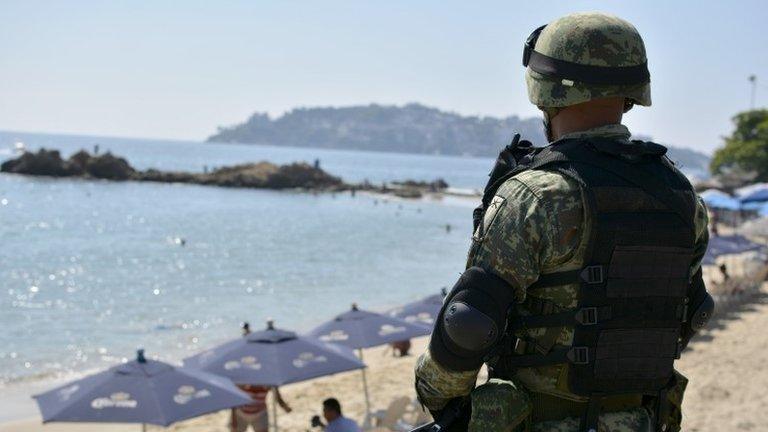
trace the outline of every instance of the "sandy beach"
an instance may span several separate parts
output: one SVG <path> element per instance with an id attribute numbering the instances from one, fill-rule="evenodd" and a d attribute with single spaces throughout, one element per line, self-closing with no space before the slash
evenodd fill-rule
<path id="1" fill-rule="evenodd" d="M 690 378 L 690 383 L 685 399 L 684 430 L 690 432 L 734 430 L 755 431 L 768 430 L 768 395 L 765 390 L 768 386 L 768 375 L 764 352 L 768 347 L 768 333 L 756 330 L 768 327 L 768 283 L 759 291 L 720 305 L 719 311 L 707 330 L 698 336 L 678 364 L 678 369 Z M 360 372 L 350 372 L 281 388 L 284 397 L 294 409 L 291 414 L 279 413 L 278 422 L 281 431 L 309 431 L 309 417 L 320 412 L 320 403 L 325 397 L 339 397 L 346 415 L 359 420 L 363 419 L 364 403 Z M 417 353 L 424 349 L 427 338 L 414 340 L 413 355 L 403 358 L 394 358 L 388 348 L 366 349 L 365 360 L 369 365 L 368 376 L 373 410 L 383 409 L 395 398 L 403 396 L 413 397 L 412 384 L 413 366 Z M 58 432 L 93 431 L 116 432 L 140 430 L 137 425 L 70 424 L 52 424 L 43 426 L 38 418 L 0 424 L 0 432 Z M 227 413 L 218 413 L 172 425 L 168 430 L 183 432 L 214 431 L 226 432 Z M 151 426 L 148 430 L 163 430 Z"/>

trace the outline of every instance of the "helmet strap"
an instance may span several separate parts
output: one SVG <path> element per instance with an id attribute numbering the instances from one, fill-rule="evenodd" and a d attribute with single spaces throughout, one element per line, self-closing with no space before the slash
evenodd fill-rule
<path id="1" fill-rule="evenodd" d="M 543 122 L 545 135 L 548 142 L 554 142 L 554 135 L 552 129 L 551 121 L 556 115 L 562 111 L 562 108 L 558 107 L 539 107 L 543 113 Z"/>

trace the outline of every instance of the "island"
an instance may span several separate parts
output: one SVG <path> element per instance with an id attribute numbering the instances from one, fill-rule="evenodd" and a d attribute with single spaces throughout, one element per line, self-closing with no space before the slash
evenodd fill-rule
<path id="1" fill-rule="evenodd" d="M 217 168 L 209 172 L 199 173 L 175 171 L 162 171 L 155 169 L 137 170 L 129 164 L 127 160 L 108 152 L 100 155 L 92 155 L 82 149 L 67 159 L 63 158 L 58 150 L 41 149 L 36 152 L 25 152 L 16 158 L 5 161 L 0 166 L 0 172 L 28 175 L 64 178 L 69 177 L 118 181 L 135 181 L 173 183 L 183 183 L 214 186 L 280 190 L 293 189 L 318 192 L 365 191 L 394 195 L 403 198 L 419 198 L 426 193 L 440 193 L 448 189 L 448 184 L 441 179 L 430 182 L 407 180 L 375 185 L 366 181 L 361 183 L 346 183 L 339 177 L 329 174 L 318 166 L 302 162 L 280 165 L 264 161 Z"/>

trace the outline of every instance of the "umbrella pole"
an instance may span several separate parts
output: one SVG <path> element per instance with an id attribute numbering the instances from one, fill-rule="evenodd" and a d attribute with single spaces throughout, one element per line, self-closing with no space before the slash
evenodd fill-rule
<path id="1" fill-rule="evenodd" d="M 142 422 L 141 427 L 142 432 L 146 432 L 146 425 L 147 424 L 143 423 Z"/>
<path id="2" fill-rule="evenodd" d="M 274 432 L 278 432 L 278 418 L 277 420 L 278 412 L 277 407 L 276 396 L 273 391 L 272 403 L 273 417 L 273 428 Z"/>
<path id="3" fill-rule="evenodd" d="M 364 389 L 365 405 L 366 412 L 365 413 L 365 419 L 369 418 L 370 412 L 370 405 L 368 388 L 366 372 L 366 367 L 361 369 L 362 374 L 363 388 Z M 362 349 L 358 349 L 359 357 L 362 362 L 363 360 L 363 353 Z"/>

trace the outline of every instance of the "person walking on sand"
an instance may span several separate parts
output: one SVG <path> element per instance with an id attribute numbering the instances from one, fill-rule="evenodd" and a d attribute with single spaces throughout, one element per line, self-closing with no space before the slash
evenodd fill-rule
<path id="1" fill-rule="evenodd" d="M 230 432 L 245 432 L 250 425 L 254 432 L 267 432 L 269 429 L 269 421 L 266 400 L 268 394 L 270 390 L 274 391 L 274 396 L 278 404 L 286 413 L 290 413 L 292 409 L 283 399 L 277 387 L 273 387 L 248 385 L 238 385 L 239 388 L 249 394 L 254 402 L 250 404 L 232 409 L 230 419 Z"/>

